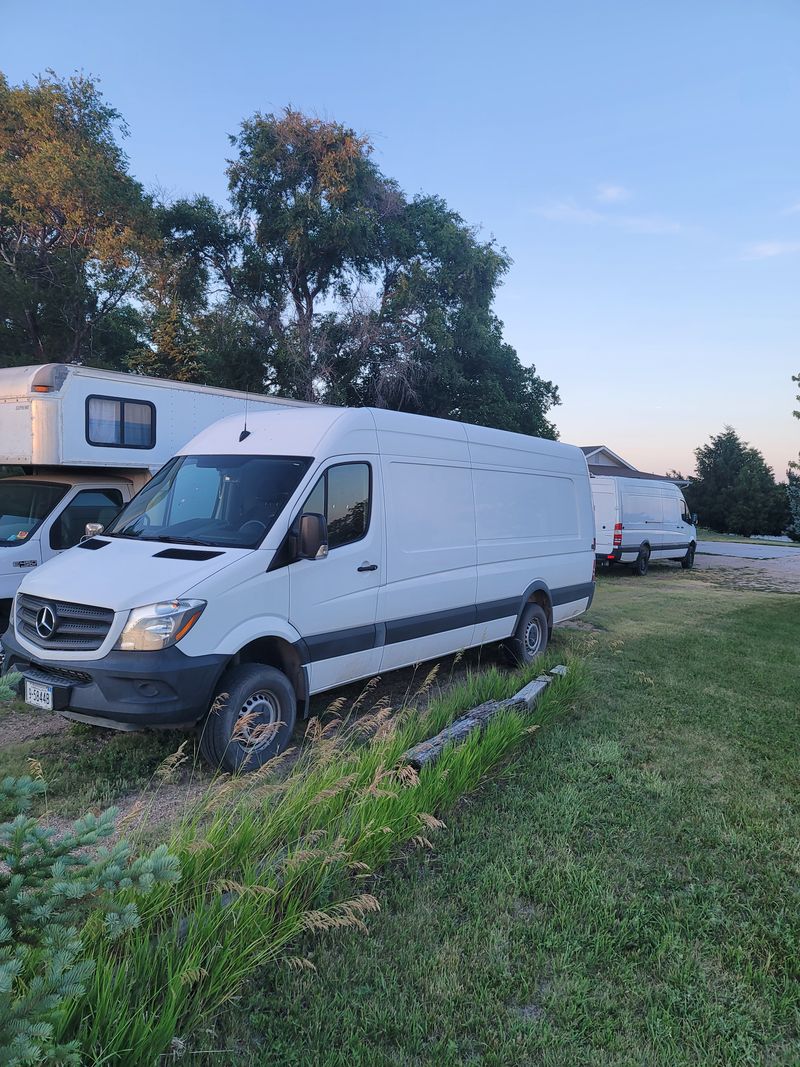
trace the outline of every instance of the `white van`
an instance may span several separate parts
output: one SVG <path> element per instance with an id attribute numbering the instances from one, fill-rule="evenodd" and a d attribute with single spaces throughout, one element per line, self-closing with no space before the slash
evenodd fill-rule
<path id="1" fill-rule="evenodd" d="M 694 522 L 680 488 L 672 482 L 648 479 L 601 476 L 592 476 L 590 480 L 595 513 L 596 533 L 596 558 L 598 563 L 611 565 L 615 563 L 632 564 L 637 574 L 646 575 L 650 560 L 679 560 L 684 569 L 692 568 L 694 561 L 697 538 Z"/>
<path id="2" fill-rule="evenodd" d="M 309 407 L 254 414 L 243 434 L 241 418 L 223 420 L 196 437 L 129 503 L 107 530 L 27 576 L 15 600 L 14 625 L 4 637 L 5 668 L 23 672 L 26 700 L 84 722 L 124 728 L 202 725 L 201 750 L 210 763 L 232 770 L 246 763 L 255 767 L 283 748 L 311 695 L 349 682 L 488 642 L 504 641 L 517 659 L 527 663 L 545 649 L 553 625 L 586 611 L 594 591 L 593 514 L 586 460 L 577 447 L 506 432 L 384 410 Z M 222 710 L 207 713 L 223 693 Z"/>
<path id="3" fill-rule="evenodd" d="M 12 477 L 0 479 L 0 634 L 7 626 L 13 596 L 25 573 L 80 541 L 87 523 L 107 524 L 116 513 L 178 449 L 203 428 L 226 415 L 280 405 L 304 406 L 298 402 L 79 366 L 50 364 L 0 369 L 0 466 L 18 470 Z"/>

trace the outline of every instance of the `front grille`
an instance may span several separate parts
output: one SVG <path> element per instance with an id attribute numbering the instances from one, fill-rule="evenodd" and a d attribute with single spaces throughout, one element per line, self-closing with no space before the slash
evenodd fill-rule
<path id="1" fill-rule="evenodd" d="M 112 610 L 98 607 L 50 600 L 25 594 L 18 594 L 15 624 L 17 634 L 37 646 L 45 649 L 67 651 L 90 651 L 99 649 L 108 633 L 115 614 Z M 45 607 L 52 612 L 52 621 L 48 614 L 44 621 L 53 623 L 52 632 L 43 637 L 41 622 L 37 630 L 37 620 Z"/>
<path id="2" fill-rule="evenodd" d="M 46 684 L 62 684 L 66 682 L 74 684 L 89 684 L 92 680 L 91 675 L 85 672 L 54 667 L 31 662 L 30 666 L 24 669 L 23 673 L 26 678 Z"/>

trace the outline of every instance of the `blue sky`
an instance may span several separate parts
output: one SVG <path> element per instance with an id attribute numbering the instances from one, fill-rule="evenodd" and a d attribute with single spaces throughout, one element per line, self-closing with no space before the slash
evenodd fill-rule
<path id="1" fill-rule="evenodd" d="M 800 2 L 776 0 L 509 2 L 303 3 L 137 0 L 136 4 L 1 0 L 2 68 L 14 84 L 51 67 L 61 74 L 77 69 L 99 76 L 106 96 L 124 115 L 132 130 L 126 145 L 133 171 L 144 184 L 177 196 L 202 192 L 224 201 L 227 137 L 246 115 L 290 105 L 345 123 L 373 138 L 378 164 L 410 193 L 435 193 L 506 248 L 514 262 L 495 306 L 521 358 L 560 386 L 563 401 L 554 416 L 564 441 L 606 444 L 644 470 L 692 469 L 694 448 L 728 423 L 763 453 L 779 475 L 800 449 L 800 422 L 791 416 L 795 390 L 789 377 L 800 370 Z"/>

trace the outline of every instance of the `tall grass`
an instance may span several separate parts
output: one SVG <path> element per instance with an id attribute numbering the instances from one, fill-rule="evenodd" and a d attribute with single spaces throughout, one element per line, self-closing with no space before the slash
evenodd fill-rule
<path id="1" fill-rule="evenodd" d="M 181 859 L 181 877 L 177 885 L 158 887 L 139 906 L 142 924 L 121 942 L 109 943 L 95 922 L 85 932 L 97 964 L 88 990 L 64 1021 L 64 1037 L 77 1038 L 90 1063 L 151 1067 L 177 1038 L 189 1038 L 240 990 L 243 980 L 258 967 L 282 959 L 297 967 L 311 967 L 310 961 L 292 956 L 292 948 L 308 930 L 364 927 L 364 916 L 378 908 L 378 901 L 365 889 L 373 871 L 409 843 L 426 848 L 441 823 L 439 815 L 478 785 L 534 727 L 572 703 L 583 682 L 579 664 L 547 690 L 533 714 L 506 711 L 496 716 L 484 732 L 446 750 L 437 763 L 417 773 L 401 763 L 404 750 L 439 731 L 459 713 L 486 700 L 506 698 L 548 664 L 513 674 L 490 669 L 474 675 L 431 703 L 425 713 L 376 706 L 365 716 L 343 720 L 336 704 L 325 721 L 312 720 L 298 760 L 287 773 L 288 760 L 276 760 L 250 775 L 217 778 L 200 804 L 175 828 L 167 847 Z"/>

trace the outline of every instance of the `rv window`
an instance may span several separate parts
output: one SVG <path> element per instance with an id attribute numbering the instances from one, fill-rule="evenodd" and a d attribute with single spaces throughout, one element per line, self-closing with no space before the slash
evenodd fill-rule
<path id="1" fill-rule="evenodd" d="M 86 439 L 89 444 L 96 446 L 150 449 L 155 446 L 155 406 L 149 402 L 98 396 L 89 396 L 86 402 Z"/>
<path id="2" fill-rule="evenodd" d="M 365 536 L 369 525 L 370 507 L 370 466 L 365 463 L 346 463 L 332 466 L 321 476 L 305 503 L 302 513 L 319 513 L 325 515 L 328 527 L 330 549 L 358 541 Z"/>
<path id="3" fill-rule="evenodd" d="M 118 489 L 88 489 L 79 492 L 67 505 L 53 524 L 50 531 L 50 544 L 53 549 L 60 550 L 72 547 L 78 543 L 84 535 L 86 523 L 97 522 L 105 526 L 111 522 L 122 506 L 122 495 Z"/>

